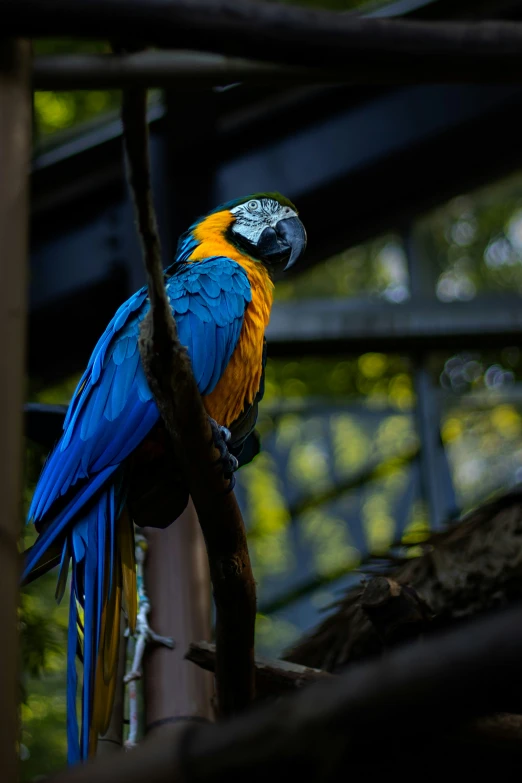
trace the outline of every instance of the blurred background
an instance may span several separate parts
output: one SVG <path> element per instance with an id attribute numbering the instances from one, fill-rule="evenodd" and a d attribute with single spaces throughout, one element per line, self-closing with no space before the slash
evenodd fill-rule
<path id="1" fill-rule="evenodd" d="M 522 481 L 522 164 L 519 126 L 522 103 L 521 87 L 448 85 L 369 88 L 254 88 L 240 84 L 199 91 L 151 91 L 149 108 L 154 186 L 166 265 L 172 260 L 178 235 L 200 214 L 228 199 L 258 191 L 277 189 L 296 202 L 309 235 L 309 251 L 300 269 L 278 284 L 270 329 L 266 390 L 259 421 L 263 452 L 238 474 L 237 495 L 246 521 L 259 601 L 257 644 L 260 654 L 275 656 L 319 621 L 344 588 L 360 578 L 355 570 L 369 558 L 423 540 L 429 532 L 500 490 Z M 119 304 L 145 281 L 124 174 L 118 92 L 87 91 L 34 93 L 28 402 L 67 403 L 97 340 Z M 24 639 L 23 772 L 27 781 L 63 765 L 65 756 L 65 634 L 67 607 L 54 604 L 54 572 L 27 588 L 22 599 Z M 522 18 L 521 1 L 409 0 L 378 4 L 340 0 L 316 0 L 307 4 L 372 15 L 405 15 L 428 19 L 478 16 Z M 36 54 L 108 51 L 97 42 L 54 40 L 35 43 Z M 42 447 L 27 438 L 25 509 L 45 457 Z M 25 545 L 31 544 L 33 532 L 25 529 Z"/>

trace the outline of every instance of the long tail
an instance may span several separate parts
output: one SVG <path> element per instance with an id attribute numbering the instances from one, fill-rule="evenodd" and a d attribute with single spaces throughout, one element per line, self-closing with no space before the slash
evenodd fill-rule
<path id="1" fill-rule="evenodd" d="M 76 524 L 64 546 L 64 553 L 57 589 L 62 590 L 69 557 L 72 561 L 72 572 L 68 645 L 68 675 L 67 688 L 68 715 L 67 720 L 69 763 L 74 763 L 95 754 L 99 734 L 105 734 L 109 724 L 115 693 L 120 636 L 120 614 L 123 602 L 132 632 L 135 624 L 137 596 L 135 571 L 133 526 L 128 514 L 121 509 L 116 486 L 112 484 L 101 495 L 82 520 Z M 81 729 L 79 733 L 76 706 L 77 683 L 75 658 L 78 642 L 83 660 Z"/>
<path id="2" fill-rule="evenodd" d="M 57 600 L 61 600 L 65 591 L 70 566 L 72 562 L 68 639 L 67 674 L 67 718 L 68 760 L 71 765 L 94 755 L 99 735 L 105 733 L 109 724 L 115 692 L 120 636 L 120 614 L 123 605 L 133 632 L 136 618 L 137 602 L 133 525 L 124 507 L 126 491 L 121 475 L 117 473 L 110 478 L 75 517 L 75 524 L 65 533 L 56 593 Z M 76 659 L 77 653 L 83 661 L 81 712 L 81 731 L 79 727 L 77 705 L 77 683 Z M 26 571 L 34 567 L 34 557 L 30 557 Z"/>

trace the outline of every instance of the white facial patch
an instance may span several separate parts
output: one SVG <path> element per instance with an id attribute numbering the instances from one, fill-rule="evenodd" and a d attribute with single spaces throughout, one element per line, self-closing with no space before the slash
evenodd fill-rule
<path id="1" fill-rule="evenodd" d="M 264 229 L 268 227 L 274 227 L 280 220 L 293 217 L 297 217 L 297 213 L 289 207 L 281 205 L 277 201 L 266 198 L 251 200 L 231 209 L 231 213 L 235 215 L 236 219 L 232 226 L 232 231 L 242 236 L 251 243 L 256 245 Z"/>

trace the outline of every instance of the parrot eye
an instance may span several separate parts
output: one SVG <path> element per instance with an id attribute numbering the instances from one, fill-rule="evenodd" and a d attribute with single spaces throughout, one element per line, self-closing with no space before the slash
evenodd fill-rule
<path id="1" fill-rule="evenodd" d="M 252 212 L 257 210 L 259 205 L 257 201 L 253 200 L 249 202 L 248 201 L 247 207 L 249 211 L 253 211 Z"/>

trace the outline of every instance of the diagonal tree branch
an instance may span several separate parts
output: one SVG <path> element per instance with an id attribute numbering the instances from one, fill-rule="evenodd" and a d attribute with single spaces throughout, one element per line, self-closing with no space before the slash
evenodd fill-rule
<path id="1" fill-rule="evenodd" d="M 151 189 L 145 90 L 133 88 L 123 94 L 122 116 L 130 182 L 134 196 L 138 228 L 143 248 L 151 308 L 143 323 L 140 338 L 140 352 L 146 376 L 186 477 L 206 543 L 216 609 L 216 679 L 219 709 L 222 714 L 227 715 L 248 706 L 254 696 L 254 630 L 256 603 L 255 586 L 250 563 L 243 520 L 234 494 L 226 491 L 226 483 L 217 462 L 217 452 L 212 443 L 211 430 L 192 371 L 188 354 L 179 342 L 165 289 L 160 247 Z"/>

